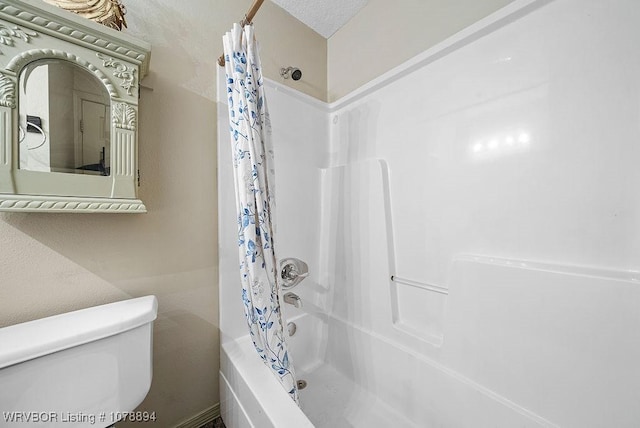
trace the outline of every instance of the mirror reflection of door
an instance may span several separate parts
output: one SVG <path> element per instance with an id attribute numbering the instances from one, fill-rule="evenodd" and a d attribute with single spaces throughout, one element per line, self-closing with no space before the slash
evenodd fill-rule
<path id="1" fill-rule="evenodd" d="M 20 132 L 19 169 L 82 174 L 110 175 L 110 97 L 104 85 L 89 71 L 72 62 L 56 59 L 41 59 L 28 64 L 20 74 L 19 120 Z"/>
<path id="2" fill-rule="evenodd" d="M 79 134 L 76 140 L 76 167 L 86 173 L 98 173 L 102 175 L 109 175 L 110 171 L 110 136 L 109 129 L 110 125 L 109 106 L 97 101 L 92 97 L 87 97 L 87 94 L 75 94 L 80 98 L 78 104 L 80 105 L 78 123 Z"/>

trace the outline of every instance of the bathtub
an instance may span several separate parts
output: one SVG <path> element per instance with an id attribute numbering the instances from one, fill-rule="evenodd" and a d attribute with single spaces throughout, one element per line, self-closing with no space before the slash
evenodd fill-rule
<path id="1" fill-rule="evenodd" d="M 258 356 L 248 335 L 221 345 L 221 366 L 220 371 L 221 415 L 227 427 L 242 428 L 248 427 L 281 428 L 298 428 L 313 427 L 313 425 L 302 411 L 283 390 L 281 386 Z"/>
<path id="2" fill-rule="evenodd" d="M 640 37 L 637 0 L 613 0 L 605 6 L 598 0 L 518 0 L 334 103 L 321 103 L 274 82 L 267 82 L 276 159 L 278 255 L 307 261 L 311 275 L 293 289 L 303 302 L 301 310 L 284 304 L 285 322 L 295 322 L 297 332 L 287 340 L 298 380 L 306 380 L 297 408 L 263 365 L 248 338 L 239 294 L 234 201 L 224 99 L 219 100 L 219 144 L 221 391 L 221 413 L 228 427 L 407 428 L 640 427 L 640 410 L 635 402 L 640 385 L 640 304 L 639 185 L 640 131 L 637 126 L 640 56 L 633 42 Z"/>
<path id="3" fill-rule="evenodd" d="M 635 427 L 640 419 L 640 412 L 634 404 L 639 372 L 634 366 L 640 355 L 640 333 L 625 331 L 631 320 L 638 320 L 637 308 L 640 303 L 640 274 L 636 271 L 614 270 L 468 255 L 461 255 L 454 260 L 450 308 L 445 318 L 447 345 L 431 356 L 353 322 L 328 313 L 308 300 L 301 309 L 285 306 L 286 320 L 296 324 L 296 332 L 288 340 L 298 379 L 306 381 L 306 387 L 300 390 L 300 407 L 296 406 L 258 357 L 248 336 L 223 343 L 220 369 L 222 417 L 228 427 L 324 428 L 527 427 L 592 426 Z M 531 304 L 554 296 L 555 302 L 542 305 L 545 316 L 541 317 L 540 306 Z M 593 313 L 595 307 L 616 308 L 615 314 L 604 311 Z M 512 320 L 509 324 L 496 326 L 503 318 Z M 583 351 L 589 349 L 589 358 L 585 361 Z M 584 402 L 595 403 L 584 409 Z"/>
<path id="4" fill-rule="evenodd" d="M 220 376 L 222 417 L 228 427 L 237 428 L 253 427 L 260 428 L 342 428 L 401 427 L 405 428 L 444 427 L 549 427 L 555 425 L 447 368 L 421 356 L 410 349 L 340 320 L 317 311 L 318 307 L 308 304 L 305 310 L 286 308 L 290 315 L 287 321 L 296 323 L 296 333 L 288 339 L 291 354 L 295 356 L 296 373 L 298 380 L 304 380 L 308 386 L 299 391 L 300 407 L 295 405 L 257 355 L 248 335 L 222 344 Z"/>

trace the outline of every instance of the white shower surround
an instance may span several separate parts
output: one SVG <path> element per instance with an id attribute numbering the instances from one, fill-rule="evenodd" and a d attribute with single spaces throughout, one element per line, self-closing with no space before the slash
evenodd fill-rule
<path id="1" fill-rule="evenodd" d="M 222 352 L 222 412 L 228 427 L 260 426 L 291 427 L 386 426 L 385 417 L 402 421 L 392 426 L 440 427 L 639 426 L 640 412 L 634 401 L 640 382 L 640 285 L 640 255 L 639 140 L 640 52 L 634 47 L 639 35 L 640 4 L 635 1 L 519 0 L 330 106 L 269 82 L 269 99 L 276 150 L 280 257 L 294 256 L 307 261 L 312 275 L 293 290 L 303 298 L 303 312 L 286 305 L 286 315 L 299 325 L 290 342 L 299 377 L 310 381 L 300 398 L 311 423 L 294 407 L 266 390 L 273 386 L 256 379 L 260 361 L 249 354 L 234 264 L 234 221 L 225 174 L 229 158 L 225 127 L 220 125 L 220 268 Z M 270 424 L 255 419 L 266 414 Z"/>

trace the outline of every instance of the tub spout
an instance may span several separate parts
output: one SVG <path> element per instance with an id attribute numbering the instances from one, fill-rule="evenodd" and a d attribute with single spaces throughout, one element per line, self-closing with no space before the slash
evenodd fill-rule
<path id="1" fill-rule="evenodd" d="M 299 296 L 292 292 L 288 292 L 283 295 L 284 302 L 293 305 L 297 308 L 301 308 L 302 306 L 302 302 Z"/>

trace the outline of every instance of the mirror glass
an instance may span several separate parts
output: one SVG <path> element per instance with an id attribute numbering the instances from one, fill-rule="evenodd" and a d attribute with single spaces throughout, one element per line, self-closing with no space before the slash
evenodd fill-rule
<path id="1" fill-rule="evenodd" d="M 56 59 L 41 59 L 33 62 L 24 67 L 19 77 L 19 136 L 19 168 L 24 170 L 110 176 L 110 98 L 106 88 L 98 78 L 89 71 L 72 62 Z"/>

